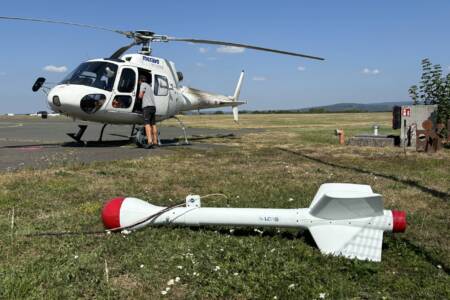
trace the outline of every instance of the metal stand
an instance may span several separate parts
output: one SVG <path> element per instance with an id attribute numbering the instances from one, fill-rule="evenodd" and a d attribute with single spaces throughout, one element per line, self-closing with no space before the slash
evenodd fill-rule
<path id="1" fill-rule="evenodd" d="M 104 124 L 101 130 L 100 136 L 99 137 L 98 142 L 102 142 L 102 139 L 105 127 L 109 124 Z"/>
<path id="2" fill-rule="evenodd" d="M 160 147 L 162 144 L 160 138 L 160 132 L 161 131 L 157 130 L 158 144 Z"/>
<path id="3" fill-rule="evenodd" d="M 67 133 L 67 135 L 76 141 L 80 143 L 82 143 L 81 139 L 84 133 L 87 128 L 87 125 L 78 125 L 79 129 L 79 130 L 76 134 L 74 133 Z"/>
<path id="4" fill-rule="evenodd" d="M 175 116 L 172 117 L 177 120 L 180 125 L 182 129 L 184 134 L 185 144 L 188 145 L 190 144 L 187 138 L 187 136 L 185 126 L 183 122 L 178 118 Z"/>

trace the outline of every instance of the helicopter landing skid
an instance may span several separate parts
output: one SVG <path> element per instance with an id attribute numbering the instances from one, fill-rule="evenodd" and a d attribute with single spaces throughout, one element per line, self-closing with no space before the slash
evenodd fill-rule
<path id="1" fill-rule="evenodd" d="M 84 143 L 81 139 L 83 135 L 87 128 L 87 125 L 78 125 L 79 129 L 77 133 L 68 133 L 66 134 L 77 142 L 85 144 Z"/>
<path id="2" fill-rule="evenodd" d="M 180 119 L 175 116 L 172 117 L 177 120 L 181 127 L 183 131 L 184 135 L 184 139 L 185 139 L 184 143 L 185 145 L 189 145 L 190 144 L 187 138 L 187 136 L 186 129 L 184 124 Z"/>

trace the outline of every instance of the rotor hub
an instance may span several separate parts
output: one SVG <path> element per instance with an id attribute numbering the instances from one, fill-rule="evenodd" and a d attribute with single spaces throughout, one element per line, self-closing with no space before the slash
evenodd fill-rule
<path id="1" fill-rule="evenodd" d="M 138 52 L 143 55 L 149 55 L 147 56 L 151 55 L 152 50 L 150 46 L 150 41 L 148 40 L 143 42 L 142 43 L 141 50 Z"/>

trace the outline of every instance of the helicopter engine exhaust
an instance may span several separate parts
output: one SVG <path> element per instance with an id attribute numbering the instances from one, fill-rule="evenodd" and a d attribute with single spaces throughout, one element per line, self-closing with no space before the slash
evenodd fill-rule
<path id="1" fill-rule="evenodd" d="M 309 208 L 285 209 L 253 208 L 233 208 L 201 207 L 201 197 L 197 195 L 190 195 L 186 197 L 186 204 L 167 207 L 156 206 L 140 199 L 129 197 L 114 198 L 105 204 L 102 211 L 102 217 L 104 225 L 107 230 L 116 231 L 126 229 L 133 230 L 152 225 L 166 225 L 173 224 L 191 226 L 219 225 L 226 226 L 272 227 L 303 228 L 310 231 L 318 247 L 323 254 L 328 254 L 363 260 L 381 261 L 383 231 L 402 232 L 406 231 L 406 213 L 402 211 L 390 210 L 384 210 L 382 196 L 373 192 L 370 186 L 366 185 L 335 183 L 328 183 L 321 186 L 315 196 Z"/>

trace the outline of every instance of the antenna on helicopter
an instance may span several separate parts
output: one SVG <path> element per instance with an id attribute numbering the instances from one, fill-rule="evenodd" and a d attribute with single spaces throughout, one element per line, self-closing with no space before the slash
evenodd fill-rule
<path id="1" fill-rule="evenodd" d="M 128 38 L 133 39 L 133 43 L 120 48 L 112 54 L 110 58 L 118 58 L 135 45 L 141 45 L 141 50 L 139 53 L 146 55 L 150 55 L 152 50 L 151 45 L 152 42 L 169 42 L 173 41 L 178 42 L 187 42 L 201 44 L 205 44 L 227 46 L 245 48 L 261 51 L 306 58 L 317 60 L 325 60 L 323 58 L 300 53 L 274 49 L 239 43 L 221 41 L 217 40 L 196 39 L 192 38 L 184 38 L 170 37 L 166 35 L 159 35 L 147 30 L 127 31 L 117 30 L 98 26 L 62 21 L 43 19 L 29 18 L 5 16 L 0 16 L 0 19 L 7 20 L 26 21 L 57 24 L 81 27 L 112 32 L 120 34 Z"/>

